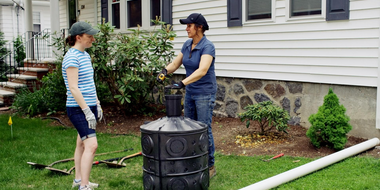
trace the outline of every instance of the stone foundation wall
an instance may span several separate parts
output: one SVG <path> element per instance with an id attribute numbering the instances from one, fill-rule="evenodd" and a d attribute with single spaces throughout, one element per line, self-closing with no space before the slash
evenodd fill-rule
<path id="1" fill-rule="evenodd" d="M 323 104 L 324 96 L 328 94 L 328 89 L 331 87 L 340 100 L 340 104 L 344 105 L 347 110 L 346 113 L 351 119 L 350 123 L 353 127 L 349 135 L 366 138 L 380 137 L 379 130 L 375 128 L 376 98 L 376 88 L 369 87 L 349 86 L 309 83 L 265 80 L 233 78 L 229 78 L 217 77 L 218 89 L 216 96 L 216 105 L 214 109 L 214 115 L 218 117 L 238 117 L 238 113 L 244 112 L 244 107 L 248 105 L 268 100 L 270 100 L 287 111 L 291 118 L 288 124 L 297 125 L 301 125 L 307 128 L 311 127 L 308 119 L 311 114 L 317 113 L 319 107 Z M 183 79 L 185 75 L 176 75 L 170 80 L 178 81 Z"/>

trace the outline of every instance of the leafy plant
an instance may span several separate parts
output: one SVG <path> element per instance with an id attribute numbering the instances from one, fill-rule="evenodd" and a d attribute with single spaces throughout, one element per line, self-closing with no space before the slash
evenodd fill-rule
<path id="1" fill-rule="evenodd" d="M 44 96 L 47 101 L 45 102 L 46 104 L 46 109 L 50 112 L 48 113 L 53 113 L 57 111 L 61 111 L 65 110 L 66 106 L 66 88 L 62 74 L 62 64 L 58 63 L 56 65 L 56 69 L 44 76 L 41 81 L 42 85 L 41 89 L 44 93 Z"/>
<path id="2" fill-rule="evenodd" d="M 18 114 L 30 116 L 47 111 L 46 105 L 46 101 L 43 90 L 36 90 L 35 92 L 31 92 L 28 88 L 22 88 L 15 96 L 14 101 L 12 105 L 12 108 L 16 110 Z"/>
<path id="3" fill-rule="evenodd" d="M 288 122 L 290 118 L 288 112 L 279 106 L 273 105 L 272 101 L 263 101 L 265 102 L 256 103 L 258 104 L 249 105 L 244 108 L 246 111 L 240 114 L 239 115 L 240 118 L 242 122 L 246 121 L 246 125 L 247 129 L 250 125 L 251 120 L 252 121 L 256 121 L 259 123 L 260 129 L 261 129 L 260 134 L 264 134 L 265 132 L 271 130 L 275 126 L 277 130 L 281 132 L 281 131 L 286 132 L 286 131 L 288 127 L 287 122 Z"/>
<path id="4" fill-rule="evenodd" d="M 312 144 L 318 148 L 322 145 L 326 145 L 331 148 L 338 150 L 343 149 L 345 144 L 347 140 L 346 134 L 353 128 L 349 123 L 350 118 L 345 114 L 346 110 L 344 106 L 339 104 L 339 99 L 330 87 L 328 94 L 324 97 L 324 101 L 323 105 L 319 107 L 318 112 L 309 116 L 309 121 L 311 125 L 306 134 L 310 139 Z"/>
<path id="5" fill-rule="evenodd" d="M 140 28 L 136 29 L 130 29 L 131 33 L 125 34 L 118 34 L 114 36 L 111 35 L 114 28 L 110 23 L 104 23 L 97 25 L 100 30 L 100 34 L 95 36 L 96 40 L 92 47 L 86 51 L 91 55 L 95 72 L 95 82 L 98 88 L 101 86 L 106 94 L 98 93 L 101 101 L 110 95 L 113 102 L 117 104 L 120 109 L 130 112 L 146 107 L 152 99 L 149 96 L 156 85 L 156 75 L 167 63 L 171 61 L 174 55 L 173 45 L 170 39 L 176 36 L 171 27 L 158 20 L 154 21 L 156 27 L 162 27 L 149 32 L 140 30 Z"/>
<path id="6" fill-rule="evenodd" d="M 17 63 L 18 63 L 18 66 L 22 66 L 24 65 L 23 61 L 26 57 L 25 48 L 23 43 L 22 38 L 23 37 L 19 36 L 13 40 L 14 54 L 14 58 Z"/>
<path id="7" fill-rule="evenodd" d="M 7 41 L 5 40 L 4 39 L 4 33 L 0 31 L 0 81 L 5 81 L 7 80 L 6 73 L 5 73 L 8 69 L 9 66 L 5 63 L 5 57 L 8 52 L 8 51 L 5 46 L 5 45 Z"/>

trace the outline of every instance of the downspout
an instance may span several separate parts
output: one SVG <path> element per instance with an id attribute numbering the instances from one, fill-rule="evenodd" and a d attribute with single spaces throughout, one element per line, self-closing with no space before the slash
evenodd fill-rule
<path id="1" fill-rule="evenodd" d="M 379 18 L 379 30 L 378 35 L 379 33 L 378 40 L 379 40 L 378 43 L 378 69 L 377 86 L 377 90 L 376 107 L 376 129 L 380 129 L 380 16 Z"/>
<path id="2" fill-rule="evenodd" d="M 25 24 L 25 31 L 27 36 L 26 37 L 26 41 L 29 41 L 28 45 L 26 47 L 26 56 L 27 60 L 34 60 L 34 42 L 32 38 L 33 38 L 33 13 L 32 4 L 32 0 L 24 0 L 25 16 L 24 14 Z"/>
<path id="3" fill-rule="evenodd" d="M 335 163 L 340 161 L 348 157 L 355 155 L 378 145 L 380 141 L 378 138 L 371 139 L 356 145 L 329 155 L 314 161 L 277 175 L 248 186 L 239 190 L 265 190 L 273 188 L 285 183 L 303 176 L 318 170 Z"/>
<path id="4" fill-rule="evenodd" d="M 94 0 L 94 22 L 95 24 L 93 25 L 97 26 L 98 22 L 98 1 L 96 0 Z"/>

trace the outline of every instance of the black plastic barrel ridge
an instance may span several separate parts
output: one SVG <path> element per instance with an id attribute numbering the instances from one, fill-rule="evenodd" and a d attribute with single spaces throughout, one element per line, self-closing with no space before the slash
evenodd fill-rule
<path id="1" fill-rule="evenodd" d="M 207 190 L 209 186 L 208 151 L 208 140 L 207 125 L 197 121 L 181 116 L 181 101 L 182 95 L 166 95 L 167 116 L 145 124 L 140 126 L 141 136 L 141 141 L 143 160 L 143 181 L 145 190 Z"/>

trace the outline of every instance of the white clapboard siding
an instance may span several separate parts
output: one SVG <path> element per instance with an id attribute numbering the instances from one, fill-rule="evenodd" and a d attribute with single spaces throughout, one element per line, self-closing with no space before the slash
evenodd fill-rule
<path id="1" fill-rule="evenodd" d="M 41 6 L 43 5 L 37 6 L 33 6 L 33 12 L 39 12 L 40 14 L 40 19 L 41 31 L 45 29 L 49 29 L 51 28 L 51 24 L 50 19 L 51 19 L 50 14 L 50 7 L 48 4 L 45 6 Z"/>
<path id="2" fill-rule="evenodd" d="M 67 0 L 60 0 L 59 3 L 59 12 L 60 24 L 60 28 L 63 29 L 67 29 L 68 27 L 68 20 L 67 3 L 68 3 Z"/>
<path id="3" fill-rule="evenodd" d="M 78 0 L 78 9 L 80 12 L 78 19 L 81 21 L 85 21 L 90 23 L 92 26 L 96 26 L 97 24 L 101 22 L 101 1 L 99 0 L 97 2 L 97 18 L 95 22 L 95 9 L 94 5 L 95 1 L 93 0 Z M 68 19 L 67 0 L 61 0 L 59 1 L 60 21 L 60 27 L 63 28 L 68 28 Z M 84 8 L 82 9 L 81 5 L 84 5 Z"/>
<path id="4" fill-rule="evenodd" d="M 273 80 L 281 80 L 305 82 L 368 86 L 377 86 L 379 55 L 380 0 L 350 0 L 350 20 L 327 21 L 322 17 L 289 19 L 285 17 L 288 7 L 285 0 L 276 0 L 274 19 L 263 22 L 243 22 L 243 27 L 227 27 L 227 1 L 218 1 L 193 0 L 191 1 L 173 1 L 173 25 L 177 36 L 174 41 L 174 49 L 178 54 L 183 44 L 188 38 L 184 26 L 180 24 L 178 20 L 194 12 L 203 13 L 211 29 L 204 34 L 214 43 L 216 50 L 216 60 L 215 64 L 217 76 L 249 78 Z M 184 69 L 180 69 L 178 73 L 184 73 Z"/>
<path id="5" fill-rule="evenodd" d="M 16 21 L 15 14 L 13 14 L 13 6 L 2 6 L 1 13 L 0 13 L 2 16 L 2 25 L 0 29 L 4 34 L 4 40 L 8 41 L 6 42 L 8 43 L 12 42 L 15 32 L 14 28 L 16 27 L 16 23 L 13 22 Z"/>
<path id="6" fill-rule="evenodd" d="M 79 20 L 81 21 L 85 21 L 90 23 L 90 24 L 94 26 L 96 25 L 94 17 L 94 0 L 79 0 L 78 3 L 78 10 L 80 10 Z M 83 9 L 81 9 L 82 4 L 83 5 L 86 7 Z"/>

